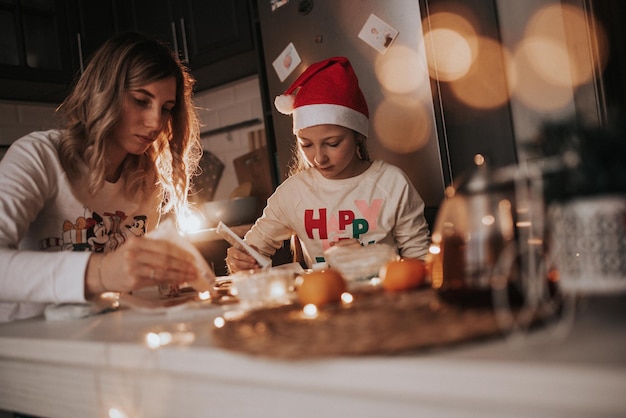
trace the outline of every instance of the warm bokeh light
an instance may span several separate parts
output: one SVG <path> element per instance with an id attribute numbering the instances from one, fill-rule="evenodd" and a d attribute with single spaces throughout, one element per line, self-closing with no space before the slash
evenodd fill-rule
<path id="1" fill-rule="evenodd" d="M 108 417 L 111 418 L 127 418 L 128 416 L 126 413 L 118 408 L 113 407 L 108 409 Z"/>
<path id="2" fill-rule="evenodd" d="M 433 9 L 427 22 L 423 20 L 422 25 L 430 30 L 445 29 L 449 29 L 459 34 L 469 41 L 477 36 L 477 21 L 475 16 L 469 9 L 458 4 L 451 4 L 442 5 L 440 10 Z"/>
<path id="3" fill-rule="evenodd" d="M 341 301 L 343 305 L 351 305 L 354 300 L 354 298 L 352 294 L 348 292 L 345 292 L 341 294 Z"/>
<path id="4" fill-rule="evenodd" d="M 550 38 L 534 37 L 527 37 L 524 42 L 525 53 L 528 55 L 528 63 L 537 74 L 547 82 L 559 86 L 571 87 L 577 84 L 573 80 L 572 76 L 574 69 L 570 64 L 570 58 L 568 54 L 567 47 L 564 40 L 558 41 Z M 589 77 L 592 71 L 588 71 Z"/>
<path id="5" fill-rule="evenodd" d="M 422 20 L 424 45 L 430 77 L 439 81 L 450 83 L 450 88 L 457 99 L 468 106 L 478 109 L 492 109 L 505 105 L 513 97 L 525 106 L 540 112 L 559 111 L 572 103 L 576 88 L 592 81 L 596 74 L 602 71 L 608 58 L 607 34 L 597 20 L 588 12 L 576 6 L 557 2 L 537 9 L 528 20 L 521 39 L 506 48 L 497 40 L 482 36 L 479 24 L 471 9 L 455 2 L 443 2 L 430 8 L 429 15 Z"/>
<path id="6" fill-rule="evenodd" d="M 536 54 L 535 39 L 526 39 L 520 43 L 513 56 L 513 64 L 517 77 L 517 81 L 513 89 L 513 95 L 524 104 L 530 108 L 542 111 L 548 111 L 557 110 L 566 106 L 573 100 L 573 92 L 572 87 L 553 83 L 541 76 L 535 69 L 533 62 L 536 58 Z"/>
<path id="7" fill-rule="evenodd" d="M 149 332 L 151 333 L 146 334 L 145 339 L 146 344 L 149 348 L 154 349 L 158 348 L 162 345 L 161 344 L 160 338 L 158 334 L 153 332 Z"/>
<path id="8" fill-rule="evenodd" d="M 167 331 L 155 332 L 150 332 L 145 335 L 145 344 L 151 349 L 156 349 L 170 344 L 189 345 L 195 341 L 195 334 L 192 332 L 183 330 L 172 333 Z"/>
<path id="9" fill-rule="evenodd" d="M 516 73 L 511 71 L 507 73 L 507 69 L 510 68 L 511 54 L 497 42 L 489 38 L 481 37 L 476 39 L 478 47 L 476 58 L 466 75 L 451 83 L 451 88 L 456 97 L 462 102 L 474 108 L 485 109 L 495 108 L 504 105 L 510 98 L 510 87 L 516 84 Z"/>
<path id="10" fill-rule="evenodd" d="M 372 118 L 374 128 L 378 136 L 380 143 L 389 150 L 399 153 L 409 153 L 420 149 L 425 146 L 430 136 L 432 120 L 430 119 L 430 115 L 424 104 L 416 100 L 402 97 L 386 98 L 376 109 Z"/>
<path id="11" fill-rule="evenodd" d="M 185 214 L 180 216 L 179 221 L 180 228 L 182 232 L 187 233 L 192 233 L 197 231 L 205 227 L 205 222 L 206 222 L 200 213 L 192 210 L 188 210 Z"/>
<path id="12" fill-rule="evenodd" d="M 584 10 L 576 6 L 564 4 L 557 4 L 544 7 L 535 12 L 526 26 L 525 39 L 533 39 L 533 48 L 526 52 L 531 55 L 531 63 L 536 71 L 547 80 L 553 83 L 569 86 L 576 86 L 586 83 L 591 80 L 594 74 L 594 68 L 600 71 L 606 62 L 607 52 L 606 36 L 602 28 L 593 17 L 587 18 Z M 595 60 L 593 51 L 596 47 L 599 56 Z"/>
<path id="13" fill-rule="evenodd" d="M 443 81 L 449 81 L 456 80 L 463 76 L 469 71 L 473 58 L 471 49 L 467 40 L 460 34 L 450 29 L 437 29 L 427 32 L 424 36 L 424 41 L 429 64 L 428 68 L 430 77 Z"/>
<path id="14" fill-rule="evenodd" d="M 418 55 L 416 51 L 404 46 L 396 45 L 384 55 L 380 55 L 375 63 L 375 74 L 381 85 L 387 90 L 393 93 L 404 94 L 417 90 L 422 86 L 428 86 L 428 82 L 426 64 Z"/>
<path id="15" fill-rule="evenodd" d="M 424 34 L 424 42 L 430 76 L 441 81 L 451 81 L 456 80 L 465 75 L 469 70 L 476 57 L 476 31 L 472 24 L 461 15 L 450 12 L 438 12 L 432 14 L 429 18 L 425 19 L 422 24 L 427 29 Z"/>
<path id="16" fill-rule="evenodd" d="M 312 319 L 318 317 L 318 309 L 316 305 L 314 304 L 307 304 L 303 307 L 303 311 L 304 317 Z"/>

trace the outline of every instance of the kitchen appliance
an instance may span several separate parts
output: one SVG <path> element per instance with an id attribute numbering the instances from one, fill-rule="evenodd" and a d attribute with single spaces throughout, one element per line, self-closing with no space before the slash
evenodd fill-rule
<path id="1" fill-rule="evenodd" d="M 438 207 L 444 196 L 444 183 L 433 104 L 421 27 L 420 2 L 413 0 L 397 0 L 287 1 L 257 0 L 264 64 L 261 70 L 261 86 L 265 90 L 266 128 L 274 131 L 268 135 L 269 155 L 277 160 L 279 182 L 286 178 L 295 140 L 292 130 L 292 118 L 278 113 L 273 104 L 274 98 L 283 93 L 310 64 L 334 56 L 346 56 L 352 63 L 369 106 L 370 116 L 369 151 L 372 158 L 381 159 L 398 166 L 406 173 L 424 200 L 427 207 Z M 362 31 L 371 32 L 380 28 L 380 35 L 387 33 L 386 44 L 375 44 L 375 36 L 366 43 Z M 377 22 L 370 29 L 367 22 Z"/>

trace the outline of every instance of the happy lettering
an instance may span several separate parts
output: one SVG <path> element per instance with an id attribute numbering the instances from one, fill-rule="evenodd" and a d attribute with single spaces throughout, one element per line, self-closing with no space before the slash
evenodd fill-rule
<path id="1" fill-rule="evenodd" d="M 311 209 L 306 209 L 304 213 L 304 223 L 307 235 L 311 239 L 318 239 L 325 240 L 329 239 L 329 235 L 337 235 L 344 234 L 348 230 L 352 230 L 352 238 L 358 239 L 362 235 L 377 228 L 377 220 L 382 207 L 383 199 L 375 199 L 370 204 L 363 200 L 356 200 L 354 203 L 359 213 L 352 210 L 339 210 L 334 214 L 328 214 L 327 208 Z"/>

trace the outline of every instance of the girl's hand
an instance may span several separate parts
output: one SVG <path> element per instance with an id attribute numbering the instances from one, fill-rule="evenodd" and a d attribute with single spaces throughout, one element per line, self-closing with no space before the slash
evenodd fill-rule
<path id="1" fill-rule="evenodd" d="M 261 268 L 256 261 L 251 255 L 244 251 L 238 249 L 234 247 L 229 247 L 227 251 L 226 263 L 228 270 L 231 274 L 243 270 L 247 270 Z"/>
<path id="2" fill-rule="evenodd" d="M 91 295 L 107 291 L 129 292 L 135 290 L 165 282 L 180 284 L 184 282 L 195 280 L 199 274 L 196 268 L 194 256 L 189 252 L 166 240 L 158 239 L 129 237 L 126 243 L 115 251 L 103 254 L 92 254 L 87 269 L 85 287 L 85 295 Z"/>

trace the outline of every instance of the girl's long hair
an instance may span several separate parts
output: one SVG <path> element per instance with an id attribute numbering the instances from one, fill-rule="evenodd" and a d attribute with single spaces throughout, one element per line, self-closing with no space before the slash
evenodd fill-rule
<path id="1" fill-rule="evenodd" d="M 156 196 L 160 197 L 162 214 L 172 210 L 179 214 L 185 210 L 191 177 L 195 174 L 202 151 L 199 138 L 199 120 L 192 102 L 192 92 L 195 81 L 178 59 L 167 47 L 157 41 L 135 33 L 124 33 L 111 38 L 95 53 L 71 92 L 58 109 L 64 126 L 59 153 L 62 165 L 72 181 L 82 174 L 80 167 L 86 165 L 89 191 L 94 196 L 105 184 L 105 165 L 108 141 L 123 111 L 124 94 L 127 90 L 169 77 L 174 77 L 176 81 L 176 103 L 171 112 L 171 117 L 151 147 L 142 155 L 127 155 L 122 164 L 121 178 L 125 180 L 125 196 L 146 200 Z"/>

